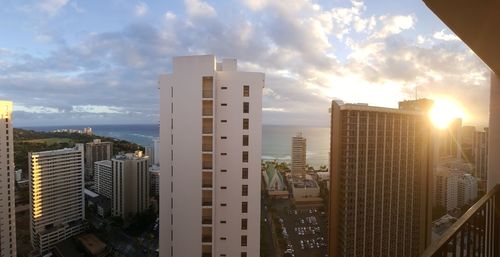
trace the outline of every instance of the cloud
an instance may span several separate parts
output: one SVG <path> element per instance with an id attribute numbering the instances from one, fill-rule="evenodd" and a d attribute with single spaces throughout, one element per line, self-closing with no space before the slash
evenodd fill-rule
<path id="1" fill-rule="evenodd" d="M 445 30 L 441 30 L 441 31 L 436 32 L 433 34 L 433 38 L 436 39 L 446 41 L 458 41 L 460 40 L 457 36 L 452 33 L 445 33 Z"/>
<path id="2" fill-rule="evenodd" d="M 40 0 L 37 5 L 38 9 L 47 13 L 52 16 L 57 14 L 60 10 L 61 9 L 69 3 L 69 0 Z"/>
<path id="3" fill-rule="evenodd" d="M 216 12 L 213 6 L 203 1 L 199 0 L 184 0 L 184 5 L 185 3 L 187 13 L 189 16 L 196 17 L 212 17 L 216 16 Z"/>
<path id="4" fill-rule="evenodd" d="M 463 103 L 468 112 L 467 125 L 487 122 L 488 71 L 479 60 L 461 41 L 442 39 L 451 36 L 445 30 L 441 33 L 403 33 L 419 26 L 417 16 L 410 13 L 395 13 L 384 15 L 368 13 L 370 9 L 361 1 L 344 1 L 342 6 L 323 5 L 309 0 L 283 1 L 242 1 L 237 12 L 225 12 L 224 5 L 194 0 L 185 0 L 186 15 L 167 11 L 160 16 L 161 22 L 150 24 L 144 19 L 134 19 L 134 23 L 126 24 L 120 29 L 86 34 L 68 43 L 55 45 L 52 50 L 41 55 L 10 49 L 0 49 L 0 86 L 0 98 L 10 99 L 24 107 L 15 112 L 17 122 L 59 124 L 158 123 L 158 98 L 157 79 L 160 74 L 171 72 L 171 57 L 181 55 L 214 54 L 218 57 L 236 57 L 241 70 L 266 72 L 266 84 L 263 90 L 263 123 L 268 124 L 282 124 L 327 126 L 329 122 L 328 108 L 332 99 L 341 99 L 347 102 L 364 102 L 374 105 L 396 107 L 398 101 L 415 97 L 415 87 L 421 97 L 439 97 L 448 96 Z M 56 32 L 43 33 L 39 31 L 39 35 L 57 36 Z"/>
<path id="5" fill-rule="evenodd" d="M 123 113 L 123 108 L 114 106 L 93 105 L 82 105 L 78 106 L 73 106 L 72 111 L 72 112 L 81 113 L 93 113 L 100 114 L 104 113 L 109 114 L 114 114 Z"/>
<path id="6" fill-rule="evenodd" d="M 392 35 L 400 33 L 405 30 L 409 29 L 414 28 L 414 26 L 417 18 L 413 15 L 397 15 L 395 16 L 383 16 L 379 17 L 379 21 L 382 23 L 382 27 L 375 36 L 379 38 L 383 38 Z"/>
<path id="7" fill-rule="evenodd" d="M 145 3 L 143 2 L 139 2 L 141 3 L 136 4 L 134 8 L 134 12 L 136 16 L 141 17 L 147 14 L 149 10 L 149 6 Z"/>

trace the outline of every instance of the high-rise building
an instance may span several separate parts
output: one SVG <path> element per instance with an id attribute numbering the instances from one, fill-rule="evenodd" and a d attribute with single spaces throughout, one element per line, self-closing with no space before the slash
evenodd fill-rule
<path id="1" fill-rule="evenodd" d="M 358 104 L 344 104 L 339 101 L 333 101 L 331 109 L 331 186 L 329 227 L 329 256 L 344 257 L 353 256 L 418 256 L 430 242 L 432 195 L 432 159 L 431 126 L 427 112 L 376 107 Z"/>
<path id="2" fill-rule="evenodd" d="M 298 177 L 302 177 L 304 178 L 306 174 L 306 138 L 302 137 L 302 133 L 298 133 L 297 135 L 292 138 L 291 167 L 291 172 L 293 176 Z"/>
<path id="3" fill-rule="evenodd" d="M 462 158 L 462 152 L 461 148 L 462 142 L 462 120 L 459 118 L 455 118 L 451 122 L 446 129 L 440 130 L 438 138 L 439 142 L 439 154 L 440 158 Z"/>
<path id="4" fill-rule="evenodd" d="M 159 196 L 160 190 L 160 167 L 156 165 L 154 165 L 149 168 L 150 180 L 150 193 L 155 196 Z"/>
<path id="5" fill-rule="evenodd" d="M 474 126 L 463 126 L 462 129 L 462 148 L 461 146 L 462 152 L 462 158 L 466 161 L 470 163 L 474 163 L 474 153 L 473 148 L 474 136 L 476 129 Z"/>
<path id="6" fill-rule="evenodd" d="M 478 184 L 476 178 L 470 175 L 471 169 L 470 164 L 463 162 L 461 159 L 451 158 L 446 160 L 442 160 L 437 169 L 435 176 L 435 205 L 439 205 L 443 207 L 448 211 L 465 206 L 473 201 L 477 198 Z"/>
<path id="7" fill-rule="evenodd" d="M 15 180 L 16 178 L 14 174 L 14 152 L 12 118 L 12 102 L 8 101 L 0 101 L 0 256 L 5 257 L 17 256 L 16 245 L 16 236 L 15 195 Z"/>
<path id="8" fill-rule="evenodd" d="M 146 211 L 149 207 L 149 199 L 150 175 L 148 170 L 149 166 L 149 156 L 143 156 L 142 151 L 137 151 L 134 153 L 130 153 L 123 155 L 118 155 L 111 159 L 112 165 L 112 194 L 111 198 L 112 206 L 112 212 L 113 216 L 119 216 L 125 219 L 130 219 L 136 214 Z"/>
<path id="9" fill-rule="evenodd" d="M 161 169 L 160 184 L 160 257 L 223 256 L 259 256 L 260 250 L 261 130 L 262 89 L 264 85 L 264 73 L 237 71 L 236 59 L 223 59 L 221 63 L 217 63 L 213 55 L 174 57 L 172 74 L 160 77 L 160 138 L 161 152 L 160 165 Z"/>
<path id="10" fill-rule="evenodd" d="M 487 178 L 488 170 L 488 150 L 489 152 L 488 137 L 489 135 L 488 128 L 486 128 L 482 131 L 475 131 L 474 135 L 473 148 L 474 154 L 475 176 L 478 180 L 479 187 L 479 191 L 486 192 L 486 184 L 488 177 Z"/>
<path id="11" fill-rule="evenodd" d="M 152 161 L 153 165 L 159 165 L 160 163 L 160 140 L 159 138 L 155 138 L 153 141 L 153 157 L 154 157 Z"/>
<path id="12" fill-rule="evenodd" d="M 149 161 L 150 159 L 149 165 L 153 165 L 154 159 L 154 150 L 153 146 L 145 146 L 145 155 L 149 157 Z"/>
<path id="13" fill-rule="evenodd" d="M 84 230 L 83 221 L 85 217 L 84 206 L 84 187 L 83 183 L 84 163 L 84 149 L 83 145 L 78 145 L 74 148 L 67 148 L 58 150 L 29 153 L 29 170 L 30 184 L 29 188 L 30 196 L 30 217 L 31 241 L 34 249 L 43 254 L 49 250 L 56 244 L 64 240 L 80 233 Z"/>
<path id="14" fill-rule="evenodd" d="M 109 160 L 104 160 L 102 161 L 98 161 L 94 163 L 94 188 L 97 193 L 110 199 L 112 198 L 113 192 L 113 183 L 112 162 Z"/>
<path id="15" fill-rule="evenodd" d="M 103 142 L 99 139 L 94 139 L 93 142 L 90 142 L 85 145 L 85 179 L 93 182 L 94 172 L 94 163 L 98 161 L 105 160 L 110 160 L 112 156 L 113 152 L 113 142 Z"/>

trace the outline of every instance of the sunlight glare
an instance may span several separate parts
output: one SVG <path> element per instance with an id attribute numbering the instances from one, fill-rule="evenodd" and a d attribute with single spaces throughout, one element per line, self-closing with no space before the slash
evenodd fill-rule
<path id="1" fill-rule="evenodd" d="M 454 102 L 450 100 L 446 99 L 438 99 L 434 100 L 434 104 L 429 114 L 432 122 L 434 126 L 440 129 L 444 129 L 448 127 L 453 120 L 457 118 L 464 118 L 464 112 L 460 106 Z"/>

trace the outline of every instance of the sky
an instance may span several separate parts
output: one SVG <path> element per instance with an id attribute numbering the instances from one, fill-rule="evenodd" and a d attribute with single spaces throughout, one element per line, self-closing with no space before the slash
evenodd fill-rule
<path id="1" fill-rule="evenodd" d="M 183 55 L 214 54 L 219 58 L 237 58 L 240 70 L 266 73 L 266 83 L 263 93 L 263 123 L 280 125 L 327 126 L 330 121 L 328 110 L 332 99 L 396 108 L 398 101 L 425 97 L 433 99 L 446 99 L 458 103 L 464 112 L 463 122 L 467 125 L 487 126 L 488 117 L 489 91 L 489 69 L 419 0 L 302 0 L 286 1 L 264 0 L 165 0 L 161 1 L 89 0 L 3 0 L 0 9 L 0 99 L 14 101 L 14 126 L 125 124 L 150 124 L 159 122 L 159 103 L 158 76 L 171 72 L 171 57 Z"/>

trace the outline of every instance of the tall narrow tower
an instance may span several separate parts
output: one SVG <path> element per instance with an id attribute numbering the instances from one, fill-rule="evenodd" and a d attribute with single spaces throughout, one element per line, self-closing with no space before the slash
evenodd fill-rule
<path id="1" fill-rule="evenodd" d="M 298 132 L 296 136 L 292 138 L 292 152 L 291 159 L 292 163 L 291 168 L 292 175 L 295 177 L 305 177 L 306 171 L 305 172 L 306 166 L 306 138 L 302 137 L 302 133 Z"/>
<path id="2" fill-rule="evenodd" d="M 262 89 L 264 85 L 264 73 L 237 71 L 236 59 L 223 59 L 221 63 L 217 63 L 214 55 L 174 57 L 172 74 L 160 77 L 160 151 L 161 182 L 160 193 L 160 256 L 165 257 L 236 256 L 241 257 L 259 256 L 260 245 L 261 129 Z"/>
<path id="3" fill-rule="evenodd" d="M 17 255 L 16 251 L 15 202 L 15 187 L 14 164 L 14 152 L 12 120 L 12 102 L 6 101 L 0 101 L 0 256 L 4 257 L 15 256 Z"/>

